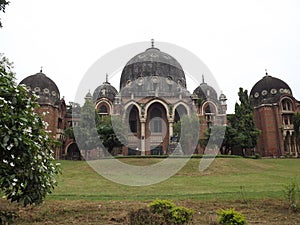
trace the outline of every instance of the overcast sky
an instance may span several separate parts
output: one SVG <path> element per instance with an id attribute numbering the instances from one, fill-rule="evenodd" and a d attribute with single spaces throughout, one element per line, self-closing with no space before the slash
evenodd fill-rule
<path id="1" fill-rule="evenodd" d="M 0 13 L 4 27 L 0 30 L 0 49 L 14 64 L 18 82 L 27 76 L 37 73 L 43 65 L 43 72 L 56 83 L 67 102 L 74 100 L 77 87 L 86 72 L 94 62 L 107 53 L 118 47 L 136 42 L 150 41 L 151 37 L 158 41 L 172 43 L 184 48 L 196 54 L 207 66 L 213 74 L 221 89 L 228 99 L 228 113 L 234 112 L 234 103 L 238 100 L 237 93 L 240 86 L 250 91 L 255 83 L 263 77 L 267 68 L 269 74 L 284 80 L 289 84 L 296 99 L 300 99 L 300 84 L 299 80 L 300 62 L 300 1 L 251 0 L 247 1 L 235 0 L 188 1 L 162 0 L 143 1 L 139 0 L 130 1 L 114 0 L 107 1 L 93 0 L 80 1 L 76 0 L 12 0 L 5 13 Z M 99 74 L 99 86 L 104 79 L 105 74 Z M 188 84 L 188 90 L 193 91 L 194 86 Z M 117 90 L 120 84 L 115 84 Z"/>

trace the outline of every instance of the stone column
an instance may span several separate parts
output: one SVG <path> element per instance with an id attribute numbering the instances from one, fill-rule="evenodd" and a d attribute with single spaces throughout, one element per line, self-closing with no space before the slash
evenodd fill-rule
<path id="1" fill-rule="evenodd" d="M 172 137 L 173 135 L 173 121 L 169 120 L 169 137 Z"/>
<path id="2" fill-rule="evenodd" d="M 145 119 L 142 119 L 141 122 L 141 155 L 144 156 L 145 154 Z"/>
<path id="3" fill-rule="evenodd" d="M 288 147 L 289 153 L 291 156 L 292 151 L 291 142 L 291 136 L 289 132 L 288 139 Z"/>

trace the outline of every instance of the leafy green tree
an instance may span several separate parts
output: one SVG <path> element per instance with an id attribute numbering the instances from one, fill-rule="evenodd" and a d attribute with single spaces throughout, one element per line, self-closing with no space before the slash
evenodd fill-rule
<path id="1" fill-rule="evenodd" d="M 96 114 L 94 105 L 91 99 L 86 99 L 86 100 L 80 111 L 80 121 L 79 126 L 73 127 L 73 130 L 77 144 L 79 148 L 79 149 L 83 151 L 85 155 L 84 157 L 87 159 L 87 151 L 97 149 L 99 142 L 99 136 L 97 132 L 96 125 L 97 121 L 96 123 L 97 116 Z"/>
<path id="2" fill-rule="evenodd" d="M 125 125 L 120 116 L 111 116 L 107 115 L 109 116 L 103 116 L 99 118 L 97 127 L 98 133 L 103 144 L 107 149 L 108 153 L 114 154 L 113 152 L 113 148 L 116 147 L 120 147 L 126 144 L 127 142 L 127 129 L 128 129 Z"/>
<path id="3" fill-rule="evenodd" d="M 206 140 L 206 146 L 207 144 L 209 145 L 208 148 L 214 149 L 219 148 L 221 147 L 224 139 L 226 127 L 224 126 L 214 125 L 216 126 L 212 126 L 205 132 Z"/>
<path id="4" fill-rule="evenodd" d="M 13 202 L 15 201 L 24 206 L 31 204 L 37 204 L 42 202 L 47 194 L 49 194 L 57 183 L 55 177 L 59 172 L 58 164 L 54 163 L 53 152 L 54 142 L 49 136 L 45 128 L 46 124 L 42 119 L 34 110 L 39 107 L 36 102 L 37 96 L 33 95 L 29 95 L 27 89 L 23 86 L 18 86 L 15 81 L 15 76 L 11 69 L 13 65 L 2 55 L 0 55 L 0 192 L 5 196 L 3 197 Z"/>
<path id="5" fill-rule="evenodd" d="M 11 2 L 4 0 L 0 0 L 0 13 L 1 11 L 5 13 L 5 10 L 6 6 Z M 0 29 L 2 27 L 1 18 L 0 20 Z"/>
<path id="6" fill-rule="evenodd" d="M 194 152 L 199 139 L 199 118 L 195 115 L 190 115 L 192 116 L 187 115 L 183 115 L 178 122 L 174 123 L 173 129 L 173 133 L 178 136 L 178 140 L 180 140 L 181 147 L 183 152 L 186 154 L 193 154 Z"/>
<path id="7" fill-rule="evenodd" d="M 240 103 L 235 103 L 235 114 L 229 119 L 231 128 L 227 130 L 227 138 L 235 135 L 231 144 L 233 144 L 243 151 L 240 154 L 244 155 L 246 150 L 255 148 L 260 131 L 255 127 L 254 120 L 253 106 L 251 98 L 249 98 L 247 90 L 243 90 L 241 87 L 238 94 Z"/>
<path id="8" fill-rule="evenodd" d="M 226 129 L 223 144 L 222 143 L 223 149 L 222 154 L 229 154 L 229 153 L 234 147 L 237 144 L 235 139 L 237 135 L 237 130 L 232 127 L 230 125 L 226 127 Z M 228 115 L 227 118 L 229 118 Z M 230 121 L 230 119 L 227 120 Z"/>

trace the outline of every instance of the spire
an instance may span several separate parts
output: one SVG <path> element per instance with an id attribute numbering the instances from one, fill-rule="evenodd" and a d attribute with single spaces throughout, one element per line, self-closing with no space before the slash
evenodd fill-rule
<path id="1" fill-rule="evenodd" d="M 109 76 L 107 72 L 106 75 L 105 82 L 102 83 L 105 84 L 110 84 L 108 81 L 108 76 Z"/>
<path id="2" fill-rule="evenodd" d="M 86 94 L 85 98 L 86 102 L 87 100 L 91 100 L 92 98 L 92 94 L 91 96 L 90 88 L 87 94 Z"/>
<path id="3" fill-rule="evenodd" d="M 42 71 L 43 67 L 44 66 L 41 66 L 40 69 L 40 73 L 44 72 Z"/>
<path id="4" fill-rule="evenodd" d="M 202 74 L 202 83 L 205 83 L 204 74 Z"/>
<path id="5" fill-rule="evenodd" d="M 151 42 L 151 48 L 154 48 L 154 39 L 152 37 Z"/>

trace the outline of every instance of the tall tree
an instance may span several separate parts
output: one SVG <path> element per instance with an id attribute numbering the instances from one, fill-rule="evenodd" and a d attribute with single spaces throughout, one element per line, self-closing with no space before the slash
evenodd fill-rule
<path id="1" fill-rule="evenodd" d="M 108 116 L 103 116 L 98 120 L 97 125 L 97 130 L 101 140 L 103 144 L 107 149 L 107 151 L 113 155 L 115 154 L 113 151 L 114 147 L 120 147 L 127 144 L 127 133 L 128 127 L 126 126 L 125 125 L 120 116 L 114 116 L 106 115 Z"/>
<path id="2" fill-rule="evenodd" d="M 37 204 L 42 202 L 47 194 L 50 193 L 56 184 L 55 175 L 59 174 L 59 166 L 54 162 L 53 151 L 54 142 L 48 135 L 45 129 L 46 124 L 38 114 L 33 110 L 40 106 L 36 103 L 37 96 L 33 95 L 29 95 L 27 89 L 23 86 L 18 86 L 15 81 L 15 76 L 11 69 L 13 65 L 2 55 L 0 55 L 0 193 L 4 194 L 3 197 L 11 201 L 15 201 L 25 206 L 29 204 Z"/>
<path id="3" fill-rule="evenodd" d="M 193 154 L 196 148 L 199 138 L 199 118 L 195 115 L 190 115 L 192 116 L 187 115 L 183 115 L 178 122 L 174 123 L 174 128 L 173 133 L 178 136 L 177 137 L 177 138 L 181 145 L 182 151 L 185 154 Z"/>
<path id="4" fill-rule="evenodd" d="M 0 0 L 0 13 L 1 11 L 5 13 L 5 10 L 6 6 L 11 2 L 4 0 Z M 2 27 L 1 18 L 0 20 L 0 29 Z"/>
<path id="5" fill-rule="evenodd" d="M 230 125 L 232 129 L 227 130 L 227 135 L 231 136 L 235 135 L 233 144 L 243 151 L 240 154 L 244 155 L 247 149 L 253 150 L 255 148 L 260 131 L 255 127 L 254 120 L 254 109 L 251 98 L 249 98 L 248 91 L 240 87 L 238 94 L 240 103 L 235 103 L 235 113 L 230 120 Z"/>
<path id="6" fill-rule="evenodd" d="M 74 131 L 76 141 L 79 148 L 83 152 L 87 153 L 87 151 L 95 149 L 98 147 L 99 140 L 99 136 L 97 132 L 96 126 L 96 122 L 97 116 L 96 114 L 94 105 L 91 99 L 86 99 L 86 100 L 83 106 L 81 107 L 80 112 L 80 121 L 79 126 L 73 127 L 73 133 Z M 85 157 L 87 160 L 87 156 L 85 153 Z"/>

